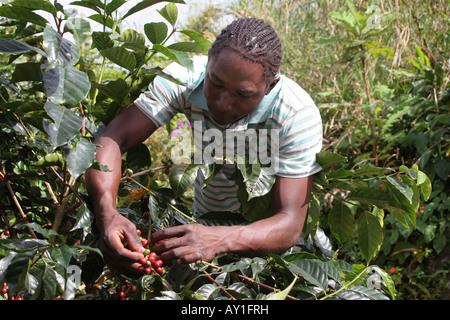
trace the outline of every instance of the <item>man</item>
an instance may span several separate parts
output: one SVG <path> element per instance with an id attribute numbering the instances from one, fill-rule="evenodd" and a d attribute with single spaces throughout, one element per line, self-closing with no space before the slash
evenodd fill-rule
<path id="1" fill-rule="evenodd" d="M 97 161 L 108 166 L 112 172 L 88 171 L 86 177 L 87 188 L 93 204 L 96 217 L 96 224 L 101 235 L 101 248 L 110 269 L 122 272 L 137 272 L 142 256 L 138 251 L 141 247 L 134 225 L 116 211 L 116 200 L 121 172 L 121 156 L 128 150 L 144 140 L 178 113 L 184 113 L 192 123 L 200 123 L 206 129 L 245 131 L 251 128 L 277 129 L 279 133 L 279 161 L 272 193 L 272 215 L 246 225 L 218 226 L 211 227 L 198 224 L 191 224 L 165 228 L 151 235 L 151 243 L 169 239 L 152 247 L 167 264 L 174 260 L 180 263 L 191 263 L 202 259 L 210 262 L 217 255 L 225 252 L 243 254 L 250 256 L 263 255 L 288 249 L 298 241 L 305 221 L 312 184 L 312 176 L 321 169 L 315 161 L 315 155 L 322 147 L 322 125 L 318 109 L 307 93 L 291 80 L 279 74 L 281 59 L 281 46 L 277 35 L 270 25 L 259 19 L 243 18 L 236 20 L 223 30 L 213 44 L 209 52 L 206 68 L 189 72 L 173 65 L 166 69 L 173 75 L 186 81 L 185 87 L 157 77 L 151 84 L 148 91 L 144 93 L 105 128 L 96 141 L 102 145 L 98 148 Z M 201 176 L 196 183 L 194 211 L 203 213 L 211 211 L 239 211 L 239 202 L 237 198 L 237 187 L 232 174 L 236 168 L 232 164 L 224 166 L 207 188 L 201 188 Z M 129 247 L 124 249 L 122 243 L 125 239 Z M 202 65 L 196 61 L 196 68 Z"/>

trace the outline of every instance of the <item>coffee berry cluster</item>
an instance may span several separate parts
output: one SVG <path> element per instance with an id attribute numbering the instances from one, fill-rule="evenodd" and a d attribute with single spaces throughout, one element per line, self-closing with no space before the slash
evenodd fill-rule
<path id="1" fill-rule="evenodd" d="M 147 239 L 141 237 L 141 242 L 144 248 L 141 252 L 145 256 L 139 261 L 141 264 L 138 269 L 141 273 L 151 274 L 155 272 L 161 275 L 164 271 L 164 264 L 162 260 L 158 258 L 158 255 L 154 252 L 152 252 L 148 246 L 149 244 Z M 141 236 L 141 232 L 139 229 L 137 230 L 138 236 Z"/>
<path id="2" fill-rule="evenodd" d="M 3 285 L 1 292 L 3 299 L 7 300 L 8 298 L 8 287 L 6 282 L 4 282 Z M 11 296 L 9 300 L 23 300 L 23 298 L 21 296 L 17 295 L 13 296 Z"/>

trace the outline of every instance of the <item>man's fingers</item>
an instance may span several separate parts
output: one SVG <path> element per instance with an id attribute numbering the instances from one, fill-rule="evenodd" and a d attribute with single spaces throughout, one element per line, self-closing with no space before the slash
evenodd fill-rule
<path id="1" fill-rule="evenodd" d="M 164 228 L 152 234 L 150 238 L 152 244 L 156 244 L 158 241 L 165 240 L 171 238 L 177 237 L 181 237 L 194 230 L 196 224 L 186 224 L 188 225 L 183 225 L 171 227 Z"/>
<path id="2" fill-rule="evenodd" d="M 202 252 L 198 251 L 197 251 L 189 254 L 187 254 L 181 257 L 177 260 L 179 264 L 186 264 L 193 263 L 198 261 L 202 261 L 204 260 L 204 256 Z"/>
<path id="3" fill-rule="evenodd" d="M 143 246 L 136 245 L 135 240 L 126 233 L 124 238 L 125 238 L 130 248 L 125 248 L 123 244 L 120 236 L 115 236 L 108 239 L 108 243 L 109 247 L 113 250 L 115 258 L 121 260 L 131 262 L 137 261 L 143 257 L 143 253 L 137 250 Z M 136 236 L 139 243 L 140 244 L 139 238 Z"/>
<path id="4" fill-rule="evenodd" d="M 137 234 L 135 230 L 131 231 L 126 231 L 125 236 L 125 238 L 128 244 L 129 249 L 132 251 L 138 251 L 144 249 L 142 245 L 142 242 L 140 238 Z"/>

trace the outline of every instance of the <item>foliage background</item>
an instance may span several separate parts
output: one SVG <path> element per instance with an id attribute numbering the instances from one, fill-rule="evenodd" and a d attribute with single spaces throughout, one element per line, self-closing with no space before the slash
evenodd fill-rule
<path id="1" fill-rule="evenodd" d="M 77 5 L 94 10 L 94 15 L 80 18 L 49 2 L 17 0 L 1 2 L 0 16 L 4 17 L 0 34 L 1 84 L 0 88 L 2 135 L 0 198 L 1 202 L 0 282 L 8 283 L 8 292 L 1 298 L 22 297 L 28 299 L 113 299 L 117 285 L 128 291 L 128 299 L 268 299 L 386 299 L 448 299 L 449 241 L 448 159 L 449 153 L 448 117 L 449 95 L 449 8 L 445 1 L 415 2 L 393 1 L 236 1 L 229 5 L 209 4 L 194 13 L 182 27 L 178 26 L 176 9 L 164 2 L 155 21 L 145 21 L 142 34 L 123 27 L 132 6 L 119 14 L 126 1 L 81 1 Z M 95 147 L 91 142 L 95 134 L 138 95 L 156 75 L 165 76 L 161 68 L 173 61 L 189 66 L 189 56 L 206 52 L 208 43 L 226 22 L 237 16 L 255 16 L 268 20 L 279 33 L 284 46 L 283 73 L 295 80 L 312 95 L 322 113 L 325 136 L 324 151 L 320 157 L 324 170 L 317 180 L 300 252 L 256 258 L 219 257 L 211 264 L 201 264 L 135 279 L 110 276 L 96 245 L 96 235 L 83 183 L 83 172 L 90 166 L 107 170 L 93 160 Z M 118 206 L 120 212 L 128 217 L 146 234 L 149 229 L 196 220 L 189 210 L 192 175 L 198 168 L 172 166 L 168 155 L 177 138 L 175 130 L 187 130 L 186 118 L 178 117 L 123 158 L 124 171 Z M 80 289 L 72 283 L 67 270 L 72 263 L 81 266 L 83 285 Z M 74 46 L 52 33 L 35 9 L 43 9 L 49 14 L 58 34 L 73 41 Z M 377 291 L 371 283 L 373 271 L 382 278 Z M 91 31 L 86 21 L 95 21 L 101 25 L 100 31 Z M 257 167 L 247 176 L 247 167 L 240 170 L 244 177 L 253 180 Z M 140 1 L 143 11 L 157 1 Z M 253 202 L 245 207 L 250 211 L 258 206 Z M 130 292 L 130 282 L 137 287 L 137 292 Z M 201 168 L 212 175 L 215 168 Z M 167 28 L 157 22 L 165 21 Z M 211 277 L 215 281 L 203 283 Z"/>

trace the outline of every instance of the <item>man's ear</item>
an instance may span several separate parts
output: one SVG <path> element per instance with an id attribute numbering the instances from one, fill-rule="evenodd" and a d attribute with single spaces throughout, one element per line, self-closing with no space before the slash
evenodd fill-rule
<path id="1" fill-rule="evenodd" d="M 277 84 L 280 79 L 280 78 L 281 77 L 277 76 L 273 78 L 267 87 L 265 95 L 268 95 L 270 92 Z"/>

